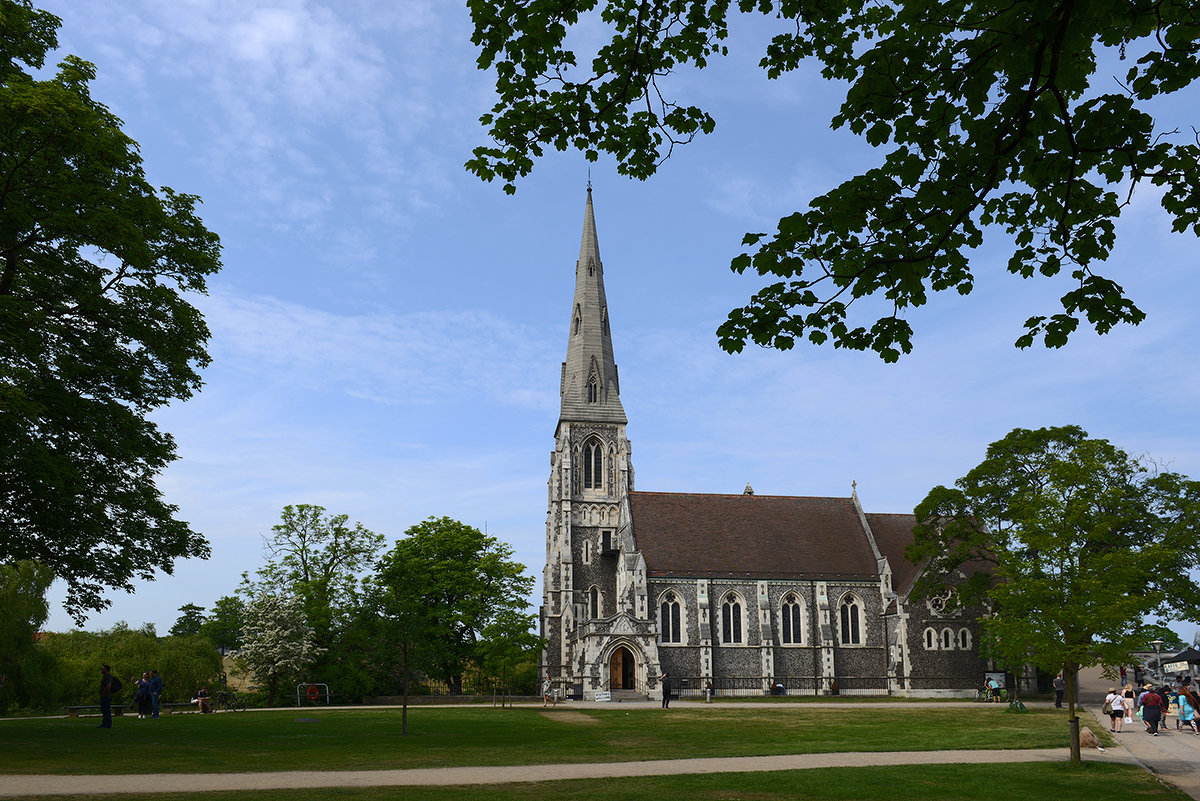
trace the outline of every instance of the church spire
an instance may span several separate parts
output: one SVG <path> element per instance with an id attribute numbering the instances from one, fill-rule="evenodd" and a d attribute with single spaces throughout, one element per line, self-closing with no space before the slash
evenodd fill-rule
<path id="1" fill-rule="evenodd" d="M 591 189 L 589 185 L 578 261 L 576 267 L 576 283 L 572 308 L 566 359 L 563 363 L 560 390 L 562 403 L 560 421 L 593 421 L 625 424 L 627 420 L 619 398 L 619 386 L 611 339 L 601 263 L 593 209 Z"/>

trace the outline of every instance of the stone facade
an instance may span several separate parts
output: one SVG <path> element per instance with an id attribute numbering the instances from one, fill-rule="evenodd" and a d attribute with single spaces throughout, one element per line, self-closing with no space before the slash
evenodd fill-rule
<path id="1" fill-rule="evenodd" d="M 981 683 L 985 664 L 978 654 L 978 610 L 949 610 L 941 599 L 909 600 L 919 570 L 902 556 L 915 522 L 911 515 L 866 514 L 854 489 L 848 498 L 756 496 L 750 488 L 738 496 L 636 492 L 609 323 L 591 193 L 589 188 L 560 390 L 562 403 L 551 460 L 541 626 L 547 644 L 541 668 L 563 692 L 590 700 L 600 693 L 660 696 L 659 676 L 668 672 L 682 693 L 764 694 L 779 686 L 789 693 L 936 695 L 972 693 Z"/>

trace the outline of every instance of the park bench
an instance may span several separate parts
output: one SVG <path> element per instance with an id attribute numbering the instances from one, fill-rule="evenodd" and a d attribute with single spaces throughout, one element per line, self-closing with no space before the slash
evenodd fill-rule
<path id="1" fill-rule="evenodd" d="M 73 705 L 65 707 L 70 717 L 75 718 L 79 717 L 83 712 L 100 714 L 100 705 Z M 122 715 L 127 705 L 125 704 L 113 704 L 111 708 L 113 716 L 118 716 Z"/>
<path id="2" fill-rule="evenodd" d="M 162 702 L 160 705 L 160 714 L 171 714 L 177 712 L 198 711 L 198 704 L 191 702 L 169 702 L 171 703 Z"/>

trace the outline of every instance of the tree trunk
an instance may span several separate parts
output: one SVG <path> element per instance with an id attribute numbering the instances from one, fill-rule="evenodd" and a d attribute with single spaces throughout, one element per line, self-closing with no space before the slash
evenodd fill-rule
<path id="1" fill-rule="evenodd" d="M 1070 764 L 1077 766 L 1081 764 L 1080 727 L 1076 704 L 1078 681 L 1077 671 L 1078 665 L 1068 663 L 1063 665 L 1063 675 L 1066 685 L 1066 694 L 1068 701 L 1068 713 L 1070 729 Z"/>
<path id="2" fill-rule="evenodd" d="M 409 681 L 408 648 L 406 645 L 402 647 L 402 658 L 403 662 L 402 671 L 402 735 L 407 735 L 407 711 L 409 691 Z"/>

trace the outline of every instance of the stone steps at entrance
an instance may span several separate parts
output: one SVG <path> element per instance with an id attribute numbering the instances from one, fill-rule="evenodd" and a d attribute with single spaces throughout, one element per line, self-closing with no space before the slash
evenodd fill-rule
<path id="1" fill-rule="evenodd" d="M 611 697 L 612 701 L 635 700 L 641 700 L 643 701 L 648 699 L 647 693 L 635 690 L 618 689 L 611 691 Z"/>

